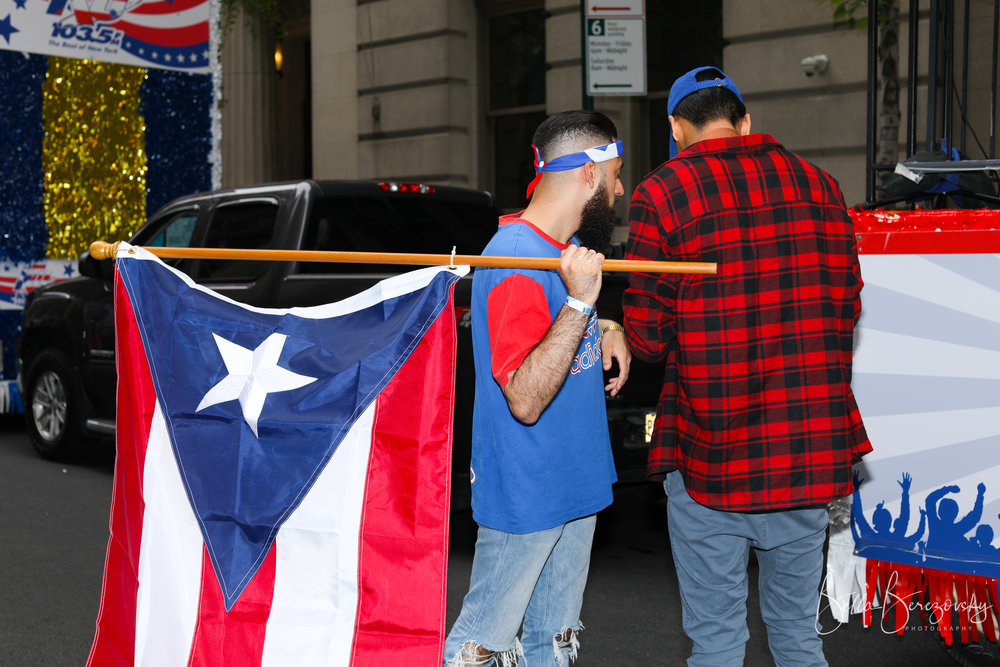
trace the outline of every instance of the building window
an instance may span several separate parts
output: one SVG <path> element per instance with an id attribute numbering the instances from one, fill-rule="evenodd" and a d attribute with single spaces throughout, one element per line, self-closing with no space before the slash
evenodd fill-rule
<path id="1" fill-rule="evenodd" d="M 722 29 L 722 0 L 706 0 L 697 3 L 683 2 L 676 0 L 661 0 L 646 3 L 647 37 L 647 78 L 649 94 L 644 105 L 648 124 L 649 153 L 646 171 L 654 169 L 668 158 L 669 125 L 666 112 L 669 89 L 676 78 L 693 68 L 701 66 L 722 66 L 724 41 Z"/>
<path id="2" fill-rule="evenodd" d="M 518 210 L 524 206 L 526 186 L 534 176 L 531 166 L 531 139 L 535 129 L 545 118 L 545 13 L 539 2 L 530 7 L 502 13 L 486 13 L 487 78 L 487 110 L 486 115 L 491 189 L 500 207 L 506 211 Z"/>

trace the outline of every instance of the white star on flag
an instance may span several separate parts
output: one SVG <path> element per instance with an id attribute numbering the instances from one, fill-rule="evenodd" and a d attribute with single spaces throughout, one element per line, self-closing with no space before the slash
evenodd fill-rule
<path id="1" fill-rule="evenodd" d="M 231 400 L 239 400 L 245 420 L 256 436 L 258 422 L 267 394 L 297 389 L 318 379 L 298 374 L 277 365 L 286 338 L 285 334 L 272 334 L 252 351 L 212 333 L 229 374 L 221 380 L 206 393 L 196 411 Z"/>

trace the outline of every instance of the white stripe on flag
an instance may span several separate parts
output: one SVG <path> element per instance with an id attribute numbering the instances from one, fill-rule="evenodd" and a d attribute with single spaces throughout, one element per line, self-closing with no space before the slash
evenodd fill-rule
<path id="1" fill-rule="evenodd" d="M 350 666 L 358 597 L 358 562 L 360 531 L 373 425 L 377 402 L 373 402 L 354 424 L 303 501 L 280 529 L 276 541 L 277 552 L 274 594 L 266 631 L 262 665 L 305 667 L 335 665 Z"/>
<path id="2" fill-rule="evenodd" d="M 143 476 L 143 496 L 145 504 L 138 577 L 139 581 L 136 618 L 135 664 L 152 667 L 185 667 L 188 662 L 198 612 L 203 554 L 203 539 L 181 480 L 160 407 L 157 402 L 152 421 L 145 457 Z"/>
<path id="3" fill-rule="evenodd" d="M 406 295 L 430 284 L 436 274 L 446 270 L 463 277 L 471 271 L 470 265 L 459 265 L 454 268 L 443 266 L 432 266 L 414 270 L 388 278 L 357 294 L 333 303 L 307 307 L 279 308 L 268 308 L 252 306 L 238 302 L 224 294 L 220 294 L 194 282 L 189 276 L 167 265 L 163 265 L 191 288 L 210 294 L 213 298 L 237 305 L 251 312 L 280 315 L 289 314 L 308 319 L 320 319 L 338 316 L 358 311 L 390 299 Z M 144 248 L 120 242 L 116 257 L 126 257 L 130 260 L 141 260 L 162 263 L 157 257 Z"/>

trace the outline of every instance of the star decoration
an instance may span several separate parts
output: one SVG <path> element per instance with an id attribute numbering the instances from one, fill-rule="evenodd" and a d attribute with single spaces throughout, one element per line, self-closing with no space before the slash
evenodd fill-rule
<path id="1" fill-rule="evenodd" d="M 318 379 L 298 374 L 277 365 L 287 336 L 283 334 L 272 334 L 252 351 L 212 333 L 227 370 L 228 374 L 205 394 L 196 411 L 224 402 L 238 400 L 242 409 L 244 418 L 254 434 L 258 435 L 257 425 L 267 394 L 297 389 Z"/>
<path id="2" fill-rule="evenodd" d="M 11 16 L 9 13 L 6 18 L 0 21 L 0 34 L 6 41 L 9 46 L 10 42 L 10 36 L 15 32 L 19 32 L 19 29 L 14 28 L 11 23 Z"/>
<path id="3" fill-rule="evenodd" d="M 26 4 L 27 0 L 14 0 L 16 8 L 21 9 L 26 9 Z"/>

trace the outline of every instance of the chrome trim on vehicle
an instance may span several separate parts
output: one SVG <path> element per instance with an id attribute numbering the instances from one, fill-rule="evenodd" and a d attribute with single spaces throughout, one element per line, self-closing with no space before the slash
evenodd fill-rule
<path id="1" fill-rule="evenodd" d="M 87 419 L 85 423 L 88 430 L 97 433 L 104 435 L 114 435 L 116 431 L 116 425 L 114 420 L 104 419 Z"/>

